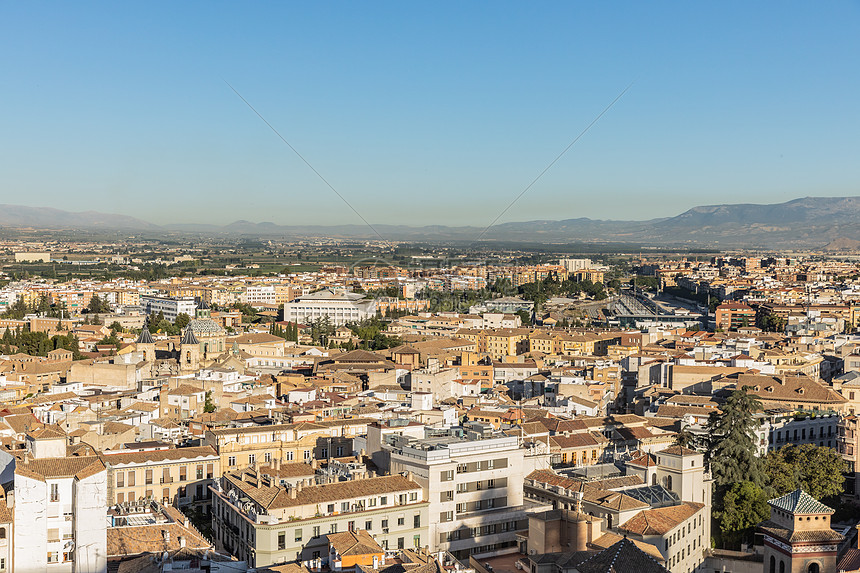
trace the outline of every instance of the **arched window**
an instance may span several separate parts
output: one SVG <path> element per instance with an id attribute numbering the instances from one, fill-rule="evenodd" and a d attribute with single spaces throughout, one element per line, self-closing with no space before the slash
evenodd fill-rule
<path id="1" fill-rule="evenodd" d="M 770 557 L 769 566 L 769 573 L 776 573 L 776 561 L 774 556 L 773 555 Z"/>
<path id="2" fill-rule="evenodd" d="M 785 573 L 785 564 L 784 560 L 780 560 L 779 573 Z"/>
<path id="3" fill-rule="evenodd" d="M 818 562 L 814 562 L 808 565 L 808 573 L 820 573 L 820 568 Z"/>
<path id="4" fill-rule="evenodd" d="M 3 527 L 1 528 L 0 529 L 0 540 L 5 540 L 6 538 L 6 529 L 7 528 Z"/>
<path id="5" fill-rule="evenodd" d="M 657 485 L 657 477 L 656 473 L 654 474 L 652 474 L 652 485 Z"/>

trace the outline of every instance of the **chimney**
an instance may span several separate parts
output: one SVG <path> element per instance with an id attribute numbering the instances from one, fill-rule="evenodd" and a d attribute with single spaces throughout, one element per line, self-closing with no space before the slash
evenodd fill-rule
<path id="1" fill-rule="evenodd" d="M 408 471 L 406 475 L 407 480 L 412 481 L 414 481 L 414 475 L 412 471 Z"/>
<path id="2" fill-rule="evenodd" d="M 290 487 L 289 490 L 290 498 L 292 499 L 296 499 L 297 495 L 297 487 Z"/>
<path id="3" fill-rule="evenodd" d="M 185 537 L 183 536 L 178 536 L 178 540 L 179 542 L 180 548 L 184 548 L 186 545 Z"/>
<path id="4" fill-rule="evenodd" d="M 276 471 L 280 471 L 281 467 L 281 459 L 279 458 L 278 457 L 275 461 L 275 469 Z"/>
<path id="5" fill-rule="evenodd" d="M 298 492 L 302 491 L 304 482 L 304 480 L 300 480 L 296 483 L 298 484 L 293 489 L 297 492 Z"/>
<path id="6" fill-rule="evenodd" d="M 312 469 L 316 470 L 318 467 L 318 463 L 316 459 L 314 459 L 311 461 L 311 465 Z"/>

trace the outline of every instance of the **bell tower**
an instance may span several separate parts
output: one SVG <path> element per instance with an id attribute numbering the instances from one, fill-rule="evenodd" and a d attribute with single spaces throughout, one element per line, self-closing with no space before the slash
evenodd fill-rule
<path id="1" fill-rule="evenodd" d="M 180 342 L 180 350 L 179 365 L 181 371 L 196 371 L 199 369 L 200 357 L 200 344 L 190 327 L 187 327 Z"/>
<path id="2" fill-rule="evenodd" d="M 764 573 L 823 573 L 836 571 L 838 546 L 844 539 L 842 535 L 831 529 L 830 520 L 834 510 L 816 500 L 804 491 L 799 489 L 791 493 L 769 501 L 771 515 L 770 519 L 758 525 L 764 537 Z"/>
<path id="3" fill-rule="evenodd" d="M 144 325 L 139 336 L 135 342 L 135 347 L 136 351 L 141 353 L 142 359 L 144 361 L 155 362 L 155 343 L 148 328 L 148 324 L 144 324 Z"/>

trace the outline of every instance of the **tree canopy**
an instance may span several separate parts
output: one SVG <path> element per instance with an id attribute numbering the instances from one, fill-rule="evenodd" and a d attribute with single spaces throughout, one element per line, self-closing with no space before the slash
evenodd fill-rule
<path id="1" fill-rule="evenodd" d="M 764 461 L 765 471 L 769 479 L 768 493 L 774 497 L 781 496 L 800 488 L 816 499 L 820 500 L 837 498 L 844 490 L 844 474 L 848 469 L 845 462 L 837 451 L 832 448 L 809 444 L 796 445 L 792 444 L 768 453 Z"/>
<path id="2" fill-rule="evenodd" d="M 760 400 L 747 392 L 747 387 L 733 391 L 720 411 L 712 413 L 708 422 L 709 443 L 706 456 L 717 488 L 724 488 L 730 485 L 744 481 L 749 481 L 762 488 L 767 484 L 761 461 L 756 455 L 757 451 L 754 414 L 762 409 Z"/>

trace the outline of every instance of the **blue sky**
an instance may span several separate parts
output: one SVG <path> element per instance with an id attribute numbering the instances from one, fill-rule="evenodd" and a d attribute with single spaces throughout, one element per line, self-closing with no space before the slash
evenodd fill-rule
<path id="1" fill-rule="evenodd" d="M 486 225 L 632 81 L 633 87 L 501 220 L 584 218 L 640 219 L 676 214 L 694 205 L 733 202 L 778 202 L 804 196 L 858 195 L 860 179 L 860 4 L 856 2 L 616 2 L 294 2 L 0 3 L 0 49 L 3 55 L 0 155 L 1 203 L 125 213 L 159 223 L 187 221 L 225 223 L 240 219 L 281 223 L 360 223 L 359 219 L 224 85 L 227 80 L 372 223 Z"/>

